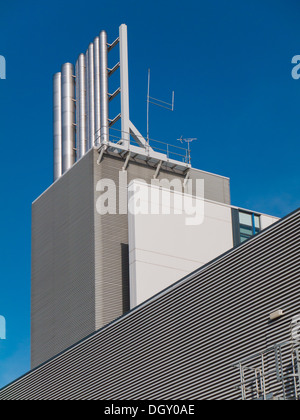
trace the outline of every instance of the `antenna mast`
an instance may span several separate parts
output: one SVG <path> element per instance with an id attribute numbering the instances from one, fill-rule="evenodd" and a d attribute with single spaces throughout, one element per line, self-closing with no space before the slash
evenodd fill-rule
<path id="1" fill-rule="evenodd" d="M 149 146 L 149 103 L 150 87 L 150 69 L 148 69 L 148 84 L 147 101 L 147 142 Z"/>

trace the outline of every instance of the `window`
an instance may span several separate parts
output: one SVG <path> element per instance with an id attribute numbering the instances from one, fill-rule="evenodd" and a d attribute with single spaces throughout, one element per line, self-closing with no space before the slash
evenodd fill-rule
<path id="1" fill-rule="evenodd" d="M 240 242 L 243 242 L 253 236 L 259 232 L 260 232 L 260 216 L 257 215 L 253 213 L 243 212 L 244 211 L 239 211 L 239 216 L 240 238 Z"/>

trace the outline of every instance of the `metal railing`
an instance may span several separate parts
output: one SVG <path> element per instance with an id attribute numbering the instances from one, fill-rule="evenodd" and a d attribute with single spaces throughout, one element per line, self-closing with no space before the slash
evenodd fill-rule
<path id="1" fill-rule="evenodd" d="M 290 400 L 298 400 L 300 396 L 300 341 L 287 341 L 275 345 L 261 352 L 252 355 L 243 359 L 233 366 L 239 370 L 240 384 L 237 388 L 241 391 L 242 400 L 267 400 L 271 399 Z"/>
<path id="2" fill-rule="evenodd" d="M 191 164 L 191 156 L 189 150 L 186 148 L 172 145 L 162 141 L 153 139 L 149 139 L 149 145 L 148 144 L 144 146 L 140 144 L 132 137 L 130 139 L 130 144 L 140 147 L 145 150 L 150 146 L 155 152 L 161 153 L 166 155 L 168 159 L 176 160 L 182 162 L 186 164 Z M 109 141 L 117 145 L 124 142 L 129 140 L 123 140 L 128 136 L 124 136 L 122 131 L 116 128 L 111 127 L 109 131 Z"/>

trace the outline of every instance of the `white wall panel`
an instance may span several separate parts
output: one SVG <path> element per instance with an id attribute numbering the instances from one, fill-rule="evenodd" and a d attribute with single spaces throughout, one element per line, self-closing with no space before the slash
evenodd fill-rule
<path id="1" fill-rule="evenodd" d="M 145 206 L 139 201 L 133 212 L 129 212 L 129 253 L 131 300 L 131 309 L 139 304 L 191 272 L 233 247 L 231 208 L 225 205 L 197 198 L 197 208 L 199 212 L 198 219 L 201 224 L 187 225 L 187 220 L 193 220 L 184 210 L 184 194 L 176 192 L 171 201 L 170 214 L 162 214 L 162 198 L 160 203 L 159 214 L 151 214 L 151 187 L 147 186 L 144 202 Z M 149 209 L 149 214 L 139 214 L 136 207 Z M 138 181 L 132 181 L 130 188 L 134 189 L 141 185 Z M 182 214 L 175 214 L 174 209 L 180 211 L 180 200 L 181 204 Z M 159 191 L 165 191 L 161 187 Z M 196 207 L 196 201 L 193 205 Z"/>

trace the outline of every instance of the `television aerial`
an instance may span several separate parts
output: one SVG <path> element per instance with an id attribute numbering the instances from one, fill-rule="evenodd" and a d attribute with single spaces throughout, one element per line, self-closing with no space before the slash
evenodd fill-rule
<path id="1" fill-rule="evenodd" d="M 149 134 L 149 105 L 150 103 L 157 106 L 164 108 L 170 111 L 174 111 L 174 97 L 175 95 L 173 90 L 172 93 L 172 101 L 171 103 L 165 102 L 161 100 L 150 96 L 150 69 L 148 69 L 148 83 L 147 102 L 147 142 L 149 146 L 149 139 L 150 141 Z"/>
<path id="2" fill-rule="evenodd" d="M 194 141 L 199 140 L 196 138 L 183 138 L 183 136 L 176 140 L 180 141 L 183 145 L 183 143 L 187 143 L 188 147 L 187 152 L 187 163 L 190 164 L 191 164 L 191 148 L 190 144 Z"/>

